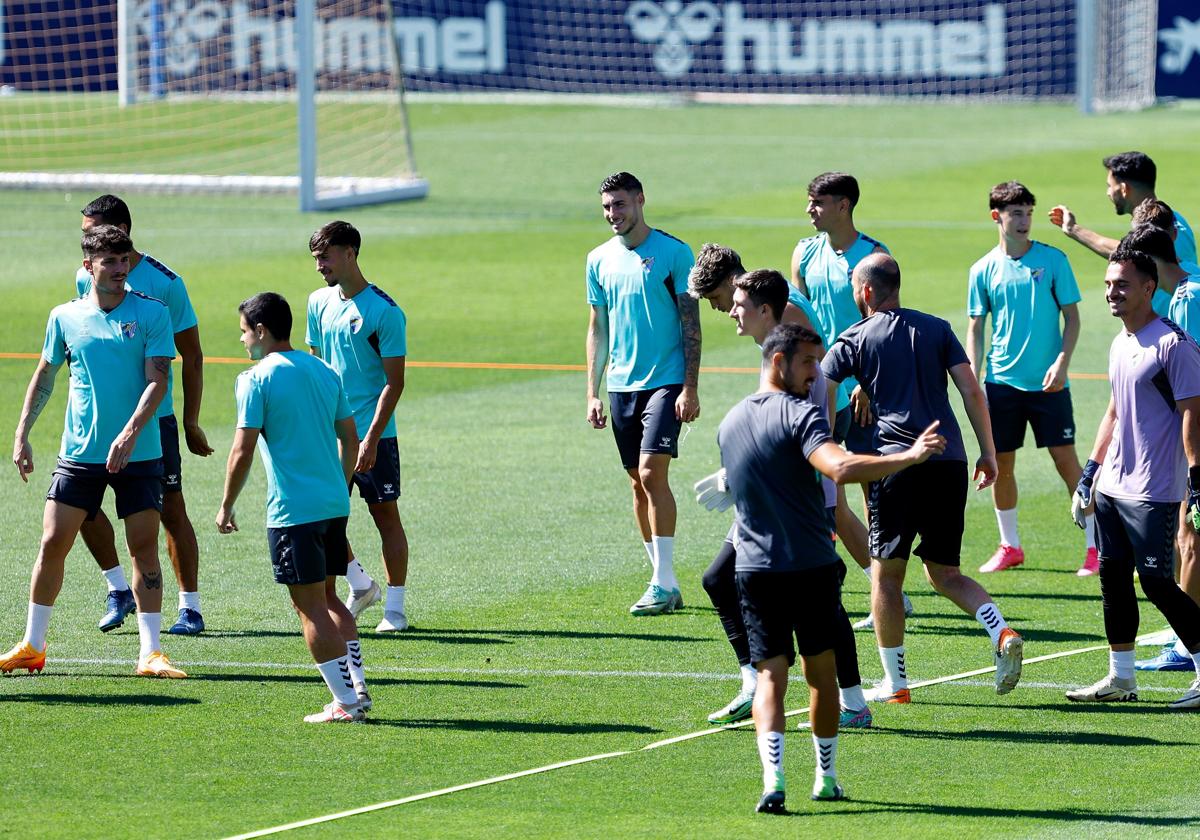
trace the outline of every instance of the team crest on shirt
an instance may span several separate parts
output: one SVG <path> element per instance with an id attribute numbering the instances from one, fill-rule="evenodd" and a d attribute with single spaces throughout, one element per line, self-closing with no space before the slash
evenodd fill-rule
<path id="1" fill-rule="evenodd" d="M 1034 283 L 1039 283 L 1044 275 L 1045 269 L 1041 267 L 1031 270 L 1031 277 Z"/>
<path id="2" fill-rule="evenodd" d="M 652 272 L 655 260 L 653 256 L 646 257 L 641 260 L 642 269 L 645 274 L 649 274 Z"/>
<path id="3" fill-rule="evenodd" d="M 137 335 L 138 327 L 136 320 L 131 322 L 120 322 L 119 327 L 122 334 L 127 338 L 132 339 Z"/>
<path id="4" fill-rule="evenodd" d="M 357 334 L 361 328 L 362 324 L 362 318 L 358 315 L 352 315 L 349 320 L 349 329 L 352 334 Z"/>

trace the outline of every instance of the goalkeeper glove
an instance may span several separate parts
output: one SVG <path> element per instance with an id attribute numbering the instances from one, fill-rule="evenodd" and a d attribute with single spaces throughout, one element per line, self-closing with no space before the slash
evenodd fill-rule
<path id="1" fill-rule="evenodd" d="M 1189 481 L 1188 516 L 1191 524 L 1194 530 L 1200 531 L 1200 466 L 1191 466 L 1189 469 Z"/>
<path id="2" fill-rule="evenodd" d="M 702 505 L 708 510 L 726 511 L 733 503 L 733 498 L 729 493 L 726 478 L 726 471 L 723 469 L 696 482 L 694 488 L 697 503 Z"/>
<path id="3" fill-rule="evenodd" d="M 1098 462 L 1089 459 L 1083 469 L 1082 475 L 1072 498 L 1071 510 L 1072 518 L 1080 529 L 1085 529 L 1086 525 L 1085 518 L 1085 511 L 1092 503 L 1092 489 L 1095 476 L 1101 466 Z"/>

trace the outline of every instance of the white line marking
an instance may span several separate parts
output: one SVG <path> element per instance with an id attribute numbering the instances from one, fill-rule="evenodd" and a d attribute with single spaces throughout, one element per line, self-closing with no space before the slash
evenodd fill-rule
<path id="1" fill-rule="evenodd" d="M 752 720 L 739 723 L 692 732 L 650 743 L 638 749 L 618 751 L 589 756 L 526 770 L 384 802 L 233 836 L 225 840 L 247 840 L 381 810 L 405 804 L 564 768 L 629 755 L 638 752 L 656 749 L 728 730 L 754 725 Z M 912 683 L 909 688 L 918 688 L 966 679 L 995 671 L 995 666 Z M 1109 649 L 1108 645 L 1097 645 L 1025 659 L 1024 665 Z M 806 713 L 810 710 L 807 707 L 784 713 L 789 717 Z"/>

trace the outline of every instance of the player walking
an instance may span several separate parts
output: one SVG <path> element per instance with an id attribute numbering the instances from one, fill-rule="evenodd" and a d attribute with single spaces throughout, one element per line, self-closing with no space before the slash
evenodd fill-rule
<path id="1" fill-rule="evenodd" d="M 97 515 L 107 486 L 113 488 L 134 572 L 132 595 L 136 603 L 140 646 L 136 675 L 182 679 L 186 674 L 170 663 L 160 646 L 162 583 L 157 541 L 163 495 L 161 440 L 153 419 L 166 390 L 173 351 L 167 306 L 126 286 L 133 244 L 125 231 L 111 225 L 95 225 L 82 235 L 83 265 L 92 279 L 87 294 L 51 310 L 42 355 L 28 387 L 16 432 L 13 459 L 24 482 L 35 469 L 29 437 L 32 427 L 50 399 L 56 375 L 65 361 L 70 369 L 70 390 L 62 440 L 45 507 L 41 547 L 33 570 L 27 624 L 22 642 L 0 657 L 0 672 L 24 668 L 31 672 L 44 669 L 48 624 L 63 581 L 65 560 L 84 521 Z"/>
<path id="2" fill-rule="evenodd" d="M 697 301 L 688 294 L 688 276 L 693 264 L 692 250 L 681 241 L 646 224 L 643 213 L 645 199 L 641 182 L 628 172 L 617 172 L 604 180 L 599 189 L 605 219 L 615 235 L 588 254 L 586 272 L 587 301 L 591 308 L 587 338 L 587 421 L 597 430 L 609 424 L 599 393 L 605 371 L 614 434 L 621 462 L 631 481 L 634 515 L 653 569 L 649 587 L 629 611 L 636 616 L 670 613 L 683 605 L 673 564 L 677 506 L 669 484 L 670 461 L 677 456 L 680 423 L 696 420 L 701 412 L 697 390 L 701 349 L 701 331 Z"/>
<path id="3" fill-rule="evenodd" d="M 967 486 L 967 457 L 962 437 L 947 395 L 947 373 L 961 394 L 981 452 L 974 471 L 978 490 L 993 484 L 997 470 L 985 398 L 963 349 L 946 321 L 900 306 L 900 268 L 889 255 L 877 254 L 866 257 L 853 272 L 854 292 L 865 319 L 841 334 L 821 363 L 831 387 L 853 375 L 862 384 L 878 422 L 874 447 L 883 454 L 902 452 L 934 420 L 947 441 L 945 449 L 923 464 L 872 483 L 869 489 L 870 536 L 873 567 L 872 608 L 885 678 L 870 698 L 896 703 L 911 703 L 905 664 L 903 608 L 900 596 L 910 550 L 916 536 L 922 539 L 916 549 L 932 587 L 985 626 L 995 652 L 997 694 L 1009 693 L 1019 680 L 1023 654 L 1023 638 L 1009 627 L 986 590 L 959 570 Z"/>

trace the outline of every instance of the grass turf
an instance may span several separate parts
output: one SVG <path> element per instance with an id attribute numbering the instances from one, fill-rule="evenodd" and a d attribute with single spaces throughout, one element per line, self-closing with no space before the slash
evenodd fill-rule
<path id="1" fill-rule="evenodd" d="M 702 415 L 685 440 L 673 475 L 680 508 L 678 563 L 687 608 L 677 616 L 634 620 L 626 612 L 647 577 L 610 435 L 585 428 L 582 373 L 412 367 L 399 412 L 405 493 L 401 506 L 413 547 L 410 633 L 385 639 L 370 632 L 379 612 L 363 617 L 364 652 L 377 706 L 368 727 L 304 727 L 299 716 L 326 701 L 282 591 L 271 582 L 260 520 L 264 482 L 257 466 L 239 508 L 243 532 L 222 538 L 212 526 L 231 434 L 233 362 L 208 365 L 203 423 L 218 454 L 206 461 L 185 454 L 185 491 L 200 541 L 206 635 L 164 642 L 193 678 L 171 683 L 132 679 L 133 623 L 105 637 L 96 631 L 103 589 L 82 546 L 75 548 L 51 629 L 48 673 L 0 678 L 0 774 L 7 782 L 5 831 L 18 836 L 229 835 L 594 754 L 633 750 L 630 754 L 302 830 L 301 835 L 413 833 L 417 836 L 723 836 L 779 829 L 750 813 L 760 786 L 753 736 L 744 729 L 642 752 L 643 745 L 696 730 L 736 690 L 730 653 L 698 582 L 729 522 L 690 503 L 686 489 L 716 466 L 715 429 L 726 409 L 755 386 L 751 374 L 707 373 L 701 378 Z M 716 240 L 738 248 L 748 266 L 785 266 L 796 239 L 810 231 L 802 213 L 806 180 L 823 169 L 849 169 L 863 182 L 859 227 L 889 244 L 905 271 L 904 302 L 948 318 L 963 335 L 966 268 L 996 242 L 985 199 L 992 183 L 1016 177 L 1031 186 L 1043 210 L 1065 200 L 1089 226 L 1114 236 L 1126 226 L 1103 197 L 1103 154 L 1141 147 L 1159 163 L 1161 197 L 1194 218 L 1200 195 L 1189 168 L 1200 134 L 1200 112 L 1181 109 L 1083 119 L 1067 108 L 1034 106 L 710 107 L 639 109 L 421 104 L 412 110 L 418 160 L 434 188 L 428 201 L 344 212 L 364 232 L 363 268 L 407 309 L 412 362 L 581 363 L 584 328 L 583 254 L 606 236 L 594 189 L 605 173 L 627 167 L 646 182 L 648 220 L 693 244 Z M 838 766 L 852 801 L 818 805 L 806 799 L 812 757 L 807 733 L 788 734 L 789 806 L 826 837 L 896 830 L 931 836 L 1193 835 L 1200 822 L 1189 807 L 1200 787 L 1181 767 L 1199 741 L 1188 717 L 1164 708 L 1191 680 L 1187 674 L 1143 674 L 1144 702 L 1118 708 L 1077 707 L 1064 701 L 1061 687 L 1092 682 L 1105 668 L 1103 652 L 1031 664 L 1018 691 L 997 699 L 984 676 L 917 690 L 912 707 L 876 709 L 877 730 L 843 737 Z M 306 237 L 326 218 L 299 214 L 288 199 L 131 195 L 135 242 L 185 275 L 210 358 L 238 359 L 236 302 L 263 288 L 284 292 L 298 314 L 315 283 Z M 1073 577 L 1084 550 L 1048 456 L 1027 447 L 1018 458 L 1025 568 L 983 580 L 1034 656 L 1103 643 L 1097 583 Z M 37 352 L 48 308 L 66 298 L 77 260 L 77 212 L 92 194 L 4 193 L 2 352 Z M 0 635 L 15 641 L 22 631 L 28 578 L 67 385 L 64 376 L 34 433 L 37 475 L 0 496 L 0 518 L 11 523 L 0 551 Z M 986 667 L 991 661 L 982 629 L 928 589 L 914 566 L 909 587 L 919 613 L 909 624 L 910 674 L 921 680 Z M 1115 326 L 1100 296 L 1103 262 L 1038 220 L 1034 236 L 1066 250 L 1081 282 L 1083 332 L 1072 371 L 1100 376 Z M 705 366 L 753 367 L 754 353 L 722 315 L 704 310 Z M 997 542 L 989 496 L 971 494 L 963 565 L 978 567 Z M 1086 454 L 1108 394 L 1103 379 L 1075 377 L 1073 387 L 1081 456 Z M 14 427 L 32 360 L 1 359 L 0 402 Z M 357 505 L 350 536 L 377 574 L 371 524 Z M 852 572 L 844 600 L 856 618 L 865 610 L 865 578 Z M 865 679 L 880 675 L 872 638 L 858 636 Z M 807 703 L 798 673 L 788 708 Z M 1144 630 L 1163 624 L 1147 606 Z"/>

